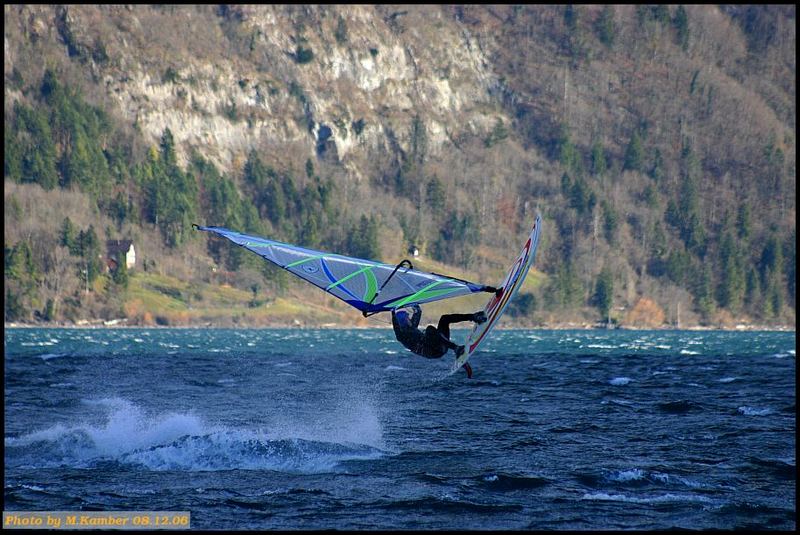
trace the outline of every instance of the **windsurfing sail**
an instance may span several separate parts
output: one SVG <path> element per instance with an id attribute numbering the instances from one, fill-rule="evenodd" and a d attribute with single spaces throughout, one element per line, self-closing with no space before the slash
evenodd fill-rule
<path id="1" fill-rule="evenodd" d="M 260 237 L 240 233 L 222 227 L 208 226 L 194 226 L 199 230 L 211 232 L 251 251 L 356 308 L 366 315 L 398 308 L 466 295 L 484 290 L 484 286 L 460 279 L 413 269 L 407 261 L 394 265 L 300 247 Z"/>

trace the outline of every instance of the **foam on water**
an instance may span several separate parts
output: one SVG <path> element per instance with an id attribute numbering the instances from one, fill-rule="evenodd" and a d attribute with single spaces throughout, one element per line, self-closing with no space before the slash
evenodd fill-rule
<path id="1" fill-rule="evenodd" d="M 629 384 L 632 380 L 631 378 L 627 377 L 615 377 L 615 378 L 610 379 L 609 384 L 616 386 L 620 386 Z"/>
<path id="2" fill-rule="evenodd" d="M 705 496 L 695 495 L 682 495 L 667 493 L 669 494 L 658 495 L 647 497 L 637 497 L 620 494 L 611 494 L 603 492 L 596 492 L 594 493 L 587 493 L 583 495 L 582 500 L 621 502 L 639 504 L 650 504 L 680 502 L 710 502 L 711 500 Z"/>
<path id="3" fill-rule="evenodd" d="M 363 406 L 348 413 L 327 413 L 328 419 L 332 424 L 327 426 L 288 417 L 282 425 L 263 430 L 209 424 L 190 411 L 149 414 L 136 404 L 121 398 L 84 400 L 85 405 L 97 409 L 104 414 L 104 423 L 82 422 L 76 425 L 59 424 L 18 437 L 5 438 L 7 464 L 19 466 L 50 467 L 62 466 L 82 468 L 92 467 L 102 462 L 114 461 L 142 469 L 158 471 L 169 470 L 201 471 L 242 469 L 247 470 L 274 470 L 305 473 L 315 473 L 332 470 L 343 460 L 378 458 L 383 454 L 382 450 L 366 443 L 382 443 L 380 425 L 375 414 Z"/>
<path id="4" fill-rule="evenodd" d="M 748 416 L 763 416 L 771 414 L 772 410 L 768 408 L 761 408 L 745 406 L 741 406 L 736 410 L 741 414 Z"/>

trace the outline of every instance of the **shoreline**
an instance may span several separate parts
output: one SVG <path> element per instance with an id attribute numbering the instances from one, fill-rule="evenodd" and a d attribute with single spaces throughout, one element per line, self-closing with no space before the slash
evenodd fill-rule
<path id="1" fill-rule="evenodd" d="M 312 325 L 304 325 L 300 322 L 286 323 L 278 323 L 263 326 L 239 325 L 226 326 L 209 324 L 193 325 L 127 325 L 124 321 L 112 320 L 93 320 L 80 323 L 66 324 L 43 324 L 10 322 L 4 324 L 4 329 L 153 329 L 157 330 L 178 329 L 227 329 L 250 330 L 281 329 L 321 330 L 362 329 L 391 329 L 391 325 L 368 325 L 327 323 Z M 791 325 L 761 325 L 739 324 L 732 327 L 695 325 L 678 327 L 674 326 L 647 327 L 623 326 L 609 329 L 588 324 L 582 324 L 566 322 L 523 327 L 517 326 L 503 327 L 497 326 L 497 330 L 539 330 L 556 331 L 561 330 L 598 331 L 696 331 L 747 332 L 796 332 L 796 327 Z"/>

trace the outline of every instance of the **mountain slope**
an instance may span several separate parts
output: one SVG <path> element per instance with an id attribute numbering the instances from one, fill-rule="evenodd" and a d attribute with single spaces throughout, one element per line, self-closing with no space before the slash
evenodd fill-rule
<path id="1" fill-rule="evenodd" d="M 120 317 L 131 297 L 123 284 L 92 265 L 90 249 L 106 239 L 130 238 L 155 271 L 189 281 L 218 282 L 220 271 L 236 272 L 229 282 L 248 292 L 256 284 L 272 294 L 297 289 L 277 273 L 189 232 L 188 223 L 223 224 L 289 241 L 398 262 L 413 244 L 427 257 L 492 284 L 538 209 L 546 221 L 530 308 L 519 311 L 518 322 L 611 320 L 631 325 L 631 310 L 644 299 L 655 302 L 669 324 L 683 323 L 793 322 L 795 302 L 795 11 L 793 6 L 253 6 L 30 6 L 5 6 L 5 182 L 6 320 Z M 65 219 L 79 231 L 96 233 L 84 248 L 63 243 Z M 85 291 L 96 276 L 109 291 Z M 601 284 L 604 269 L 613 276 Z"/>

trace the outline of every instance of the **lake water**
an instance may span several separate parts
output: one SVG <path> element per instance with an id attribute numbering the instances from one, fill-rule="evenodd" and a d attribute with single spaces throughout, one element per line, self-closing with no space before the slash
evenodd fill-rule
<path id="1" fill-rule="evenodd" d="M 453 356 L 433 361 L 411 355 L 394 340 L 391 330 L 11 329 L 5 330 L 5 510 L 79 511 L 84 510 L 190 511 L 194 529 L 545 529 L 796 528 L 796 333 L 649 331 L 496 331 L 471 360 L 475 376 L 446 375 Z"/>

